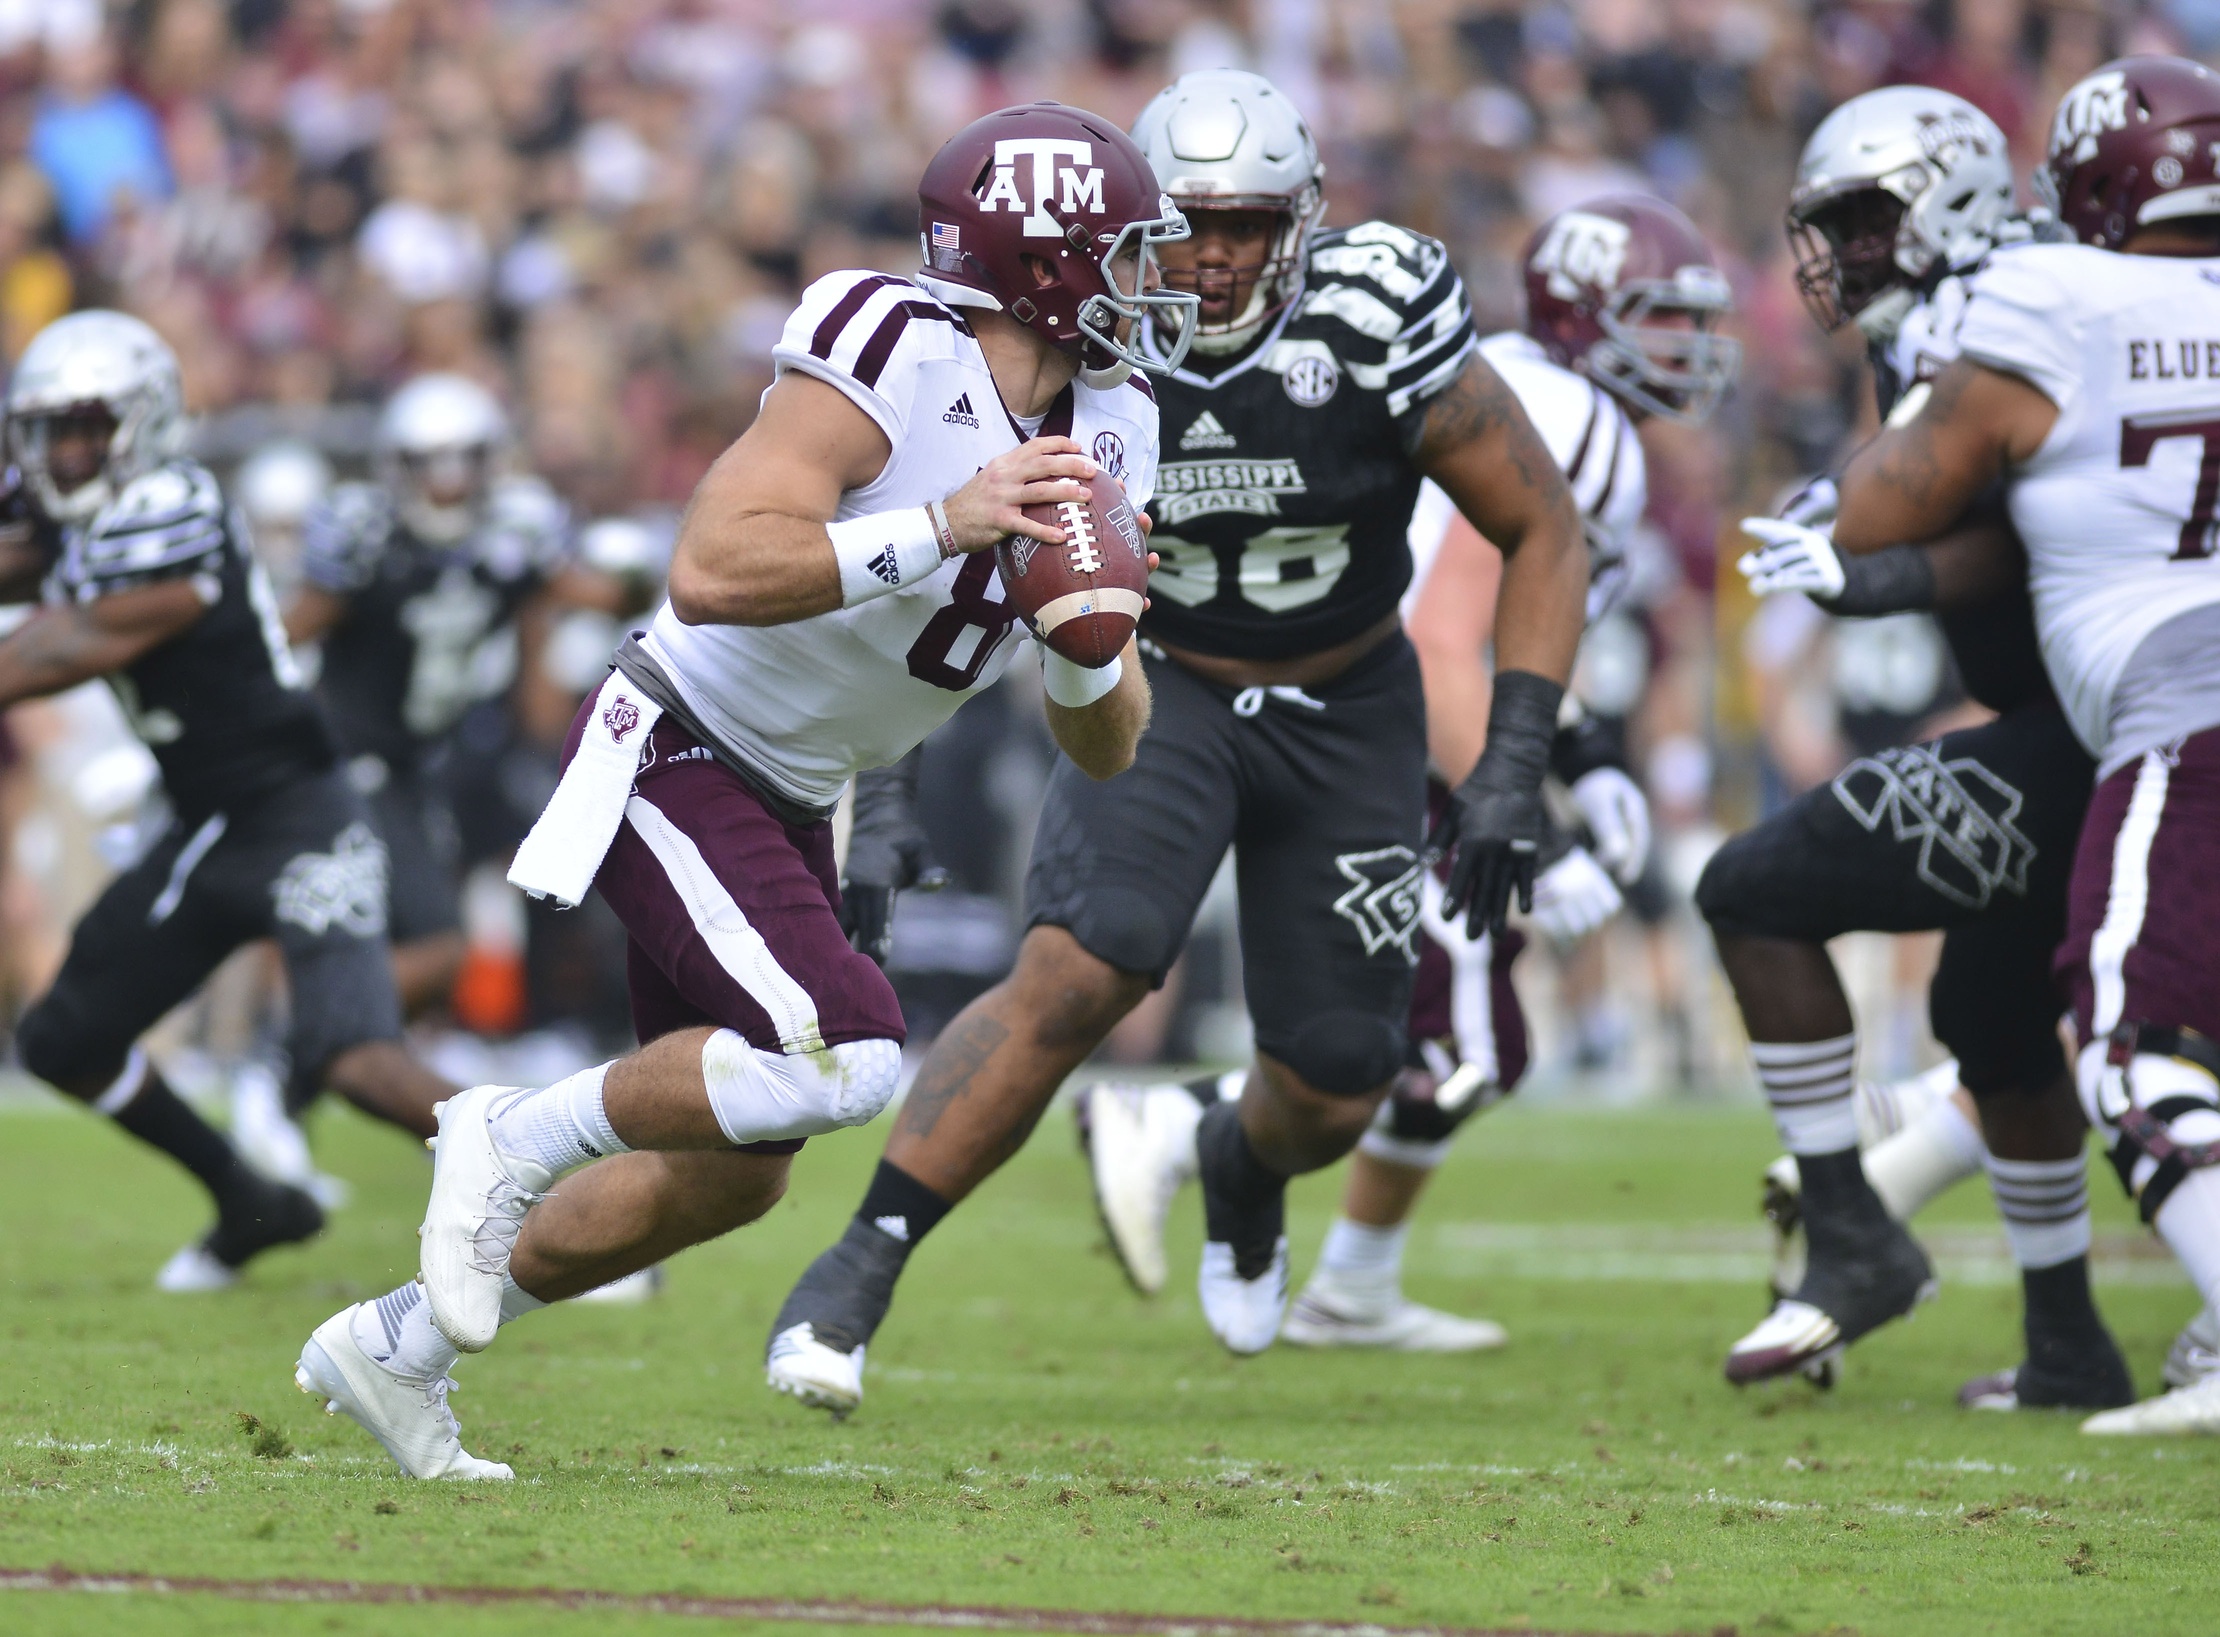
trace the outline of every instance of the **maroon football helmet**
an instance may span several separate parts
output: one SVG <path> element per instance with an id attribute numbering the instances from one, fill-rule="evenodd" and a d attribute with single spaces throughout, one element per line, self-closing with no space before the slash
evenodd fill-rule
<path id="1" fill-rule="evenodd" d="M 2052 123 L 2047 162 L 2035 173 L 2035 188 L 2069 233 L 2081 243 L 2116 250 L 2142 225 L 2220 212 L 2220 76 L 2188 59 L 2154 55 L 2120 58 L 2087 75 L 2065 94 Z"/>
<path id="2" fill-rule="evenodd" d="M 1145 155 L 1119 127 L 1084 110 L 1046 101 L 1000 110 L 975 121 L 948 141 L 927 167 L 919 186 L 922 284 L 946 304 L 1002 310 L 1047 340 L 1082 355 L 1082 379 L 1096 387 L 1115 385 L 1137 366 L 1163 372 L 1177 366 L 1192 340 L 1200 304 L 1193 294 L 1157 288 L 1153 246 L 1189 235 L 1185 219 L 1161 189 Z M 1135 345 L 1151 315 L 1162 315 L 1166 356 L 1145 361 Z"/>
<path id="3" fill-rule="evenodd" d="M 1521 254 L 1527 297 L 1526 331 L 1561 365 L 1583 372 L 1637 411 L 1691 424 L 1708 418 L 1737 376 L 1740 343 L 1715 332 L 1717 323 L 1732 307 L 1730 290 L 1698 231 L 1680 211 L 1658 199 L 1614 194 L 1560 213 L 1543 224 Z M 1653 322 L 1670 314 L 1686 314 L 1686 328 Z"/>

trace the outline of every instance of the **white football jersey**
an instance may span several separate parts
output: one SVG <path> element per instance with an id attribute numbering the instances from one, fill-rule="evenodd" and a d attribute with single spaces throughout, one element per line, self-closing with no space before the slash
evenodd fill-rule
<path id="1" fill-rule="evenodd" d="M 1602 616 L 1623 587 L 1627 546 L 1647 504 L 1646 461 L 1633 423 L 1617 399 L 1584 376 L 1554 363 L 1539 343 L 1520 331 L 1503 331 L 1482 340 L 1478 350 L 1514 394 L 1571 485 L 1586 531 L 1591 561 L 1591 583 L 1587 616 L 1590 623 Z M 1408 533 L 1415 571 L 1401 605 L 1406 617 L 1413 608 L 1455 514 L 1454 503 L 1431 479 L 1422 485 Z"/>
<path id="2" fill-rule="evenodd" d="M 1023 632 L 987 550 L 952 560 L 924 580 L 855 606 L 780 626 L 685 625 L 665 603 L 643 641 L 698 721 L 782 794 L 807 807 L 830 808 L 856 770 L 892 763 L 925 738 L 973 694 L 996 682 L 1019 648 Z M 843 495 L 836 519 L 909 508 L 949 495 L 989 461 L 1026 440 L 998 395 L 989 367 L 964 318 L 905 279 L 851 270 L 827 275 L 808 288 L 773 354 L 778 372 L 801 371 L 838 389 L 882 427 L 893 449 L 874 482 Z M 1072 437 L 1143 506 L 1152 494 L 1158 455 L 1158 422 L 1152 391 L 1138 375 L 1119 387 L 1097 391 L 1075 381 L 1052 409 L 1039 432 Z"/>
<path id="3" fill-rule="evenodd" d="M 1957 337 L 1963 355 L 2026 379 L 2058 406 L 2058 420 L 2036 455 L 2010 475 L 2010 508 L 2028 554 L 2030 581 L 2046 665 L 2079 739 L 2102 760 L 2110 729 L 2114 688 L 2137 648 L 2154 629 L 2195 608 L 2220 602 L 2220 559 L 2215 558 L 2214 500 L 2220 495 L 2220 261 L 2131 256 L 2078 245 L 2032 245 L 1999 252 L 1975 278 Z"/>
<path id="4" fill-rule="evenodd" d="M 1876 358 L 1882 374 L 1893 377 L 1884 389 L 1886 419 L 1898 425 L 1914 416 L 1928 395 L 1923 389 L 1959 354 L 1958 332 L 1967 301 L 1973 270 L 1948 274 L 1906 314 L 1895 336 Z"/>

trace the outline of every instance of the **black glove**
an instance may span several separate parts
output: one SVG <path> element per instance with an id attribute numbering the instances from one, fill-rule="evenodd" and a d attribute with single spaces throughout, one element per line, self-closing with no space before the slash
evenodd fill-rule
<path id="1" fill-rule="evenodd" d="M 863 771 L 857 777 L 847 857 L 842 883 L 841 927 L 854 948 L 884 967 L 891 949 L 892 924 L 896 895 L 903 889 L 934 891 L 948 884 L 947 872 L 929 864 L 929 845 L 917 815 L 917 789 L 923 751 L 916 749 L 891 766 Z"/>
<path id="2" fill-rule="evenodd" d="M 1446 919 L 1465 914 L 1468 936 L 1503 928 L 1514 889 L 1523 910 L 1531 911 L 1533 883 L 1542 848 L 1550 839 L 1551 825 L 1541 792 L 1553 745 L 1563 686 L 1537 674 L 1515 670 L 1497 673 L 1485 748 L 1476 769 L 1456 790 L 1445 826 L 1455 841 L 1455 858 L 1443 905 Z"/>

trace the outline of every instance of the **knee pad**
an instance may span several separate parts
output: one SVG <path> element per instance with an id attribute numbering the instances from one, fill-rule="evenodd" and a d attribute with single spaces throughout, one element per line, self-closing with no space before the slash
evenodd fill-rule
<path id="1" fill-rule="evenodd" d="M 1392 1079 L 1406 1061 L 1407 1035 L 1402 1025 L 1369 1012 L 1345 1009 L 1321 1013 L 1298 1027 L 1286 1041 L 1269 1043 L 1260 1039 L 1259 1048 L 1280 1061 L 1311 1087 L 1332 1096 L 1364 1096 Z"/>
<path id="2" fill-rule="evenodd" d="M 1358 1145 L 1360 1150 L 1382 1160 L 1418 1169 L 1434 1169 L 1446 1158 L 1456 1131 L 1471 1118 L 1509 1095 L 1506 1086 L 1484 1079 L 1476 1065 L 1455 1063 L 1441 1047 L 1430 1041 L 1419 1045 L 1426 1064 L 1404 1069 Z"/>
<path id="3" fill-rule="evenodd" d="M 1935 1037 L 1959 1061 L 1958 1079 L 1979 1102 L 2001 1092 L 2030 1091 L 2049 1085 L 2066 1064 L 2058 1032 L 2059 1007 L 2037 975 L 2000 973 L 1946 958 L 1938 968 L 1929 993 L 1930 1028 Z"/>
<path id="4" fill-rule="evenodd" d="M 2106 1041 L 2085 1045 L 2076 1062 L 2076 1080 L 2085 1112 L 2107 1143 L 2109 1156 L 2126 1192 L 2136 1202 L 2141 1219 L 2148 1225 L 2189 1172 L 2220 1162 L 2220 1081 L 2204 1069 L 2181 1058 L 2140 1052 L 2123 1065 L 2110 1061 Z"/>
<path id="5" fill-rule="evenodd" d="M 66 997 L 51 993 L 24 1016 L 16 1031 L 17 1054 L 24 1069 L 36 1078 L 59 1087 L 80 1086 L 90 1081 L 112 1079 L 130 1052 L 130 1043 L 117 1043 L 100 1030 L 82 1008 L 72 1006 Z"/>
<path id="6" fill-rule="evenodd" d="M 901 1049 L 892 1039 L 862 1040 L 790 1055 L 753 1046 L 734 1030 L 717 1030 L 703 1047 L 702 1068 L 712 1112 L 725 1136 L 737 1145 L 809 1137 L 868 1122 L 884 1109 L 899 1084 Z"/>
<path id="7" fill-rule="evenodd" d="M 1750 873 L 1751 856 L 1758 850 L 1751 831 L 1730 838 L 1715 851 L 1702 870 L 1692 898 L 1699 913 L 1713 931 L 1731 933 L 1755 930 L 1747 920 L 1750 908 L 1746 886 Z"/>

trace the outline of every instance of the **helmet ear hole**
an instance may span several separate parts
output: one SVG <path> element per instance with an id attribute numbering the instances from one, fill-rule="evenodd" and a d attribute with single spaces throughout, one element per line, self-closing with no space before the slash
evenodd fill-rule
<path id="1" fill-rule="evenodd" d="M 1055 287 L 1060 281 L 1060 276 L 1054 265 L 1043 258 L 1030 253 L 1023 253 L 1019 259 L 1033 280 L 1036 288 L 1044 290 Z"/>

